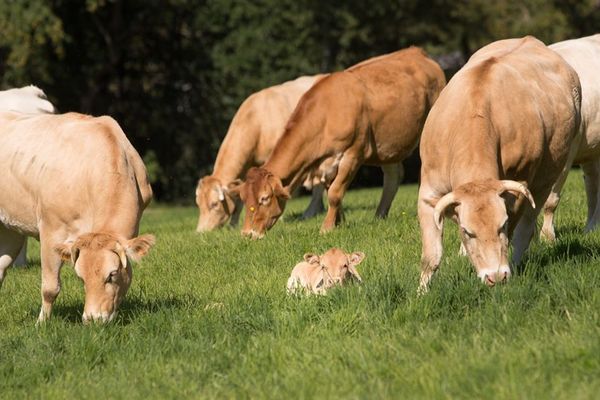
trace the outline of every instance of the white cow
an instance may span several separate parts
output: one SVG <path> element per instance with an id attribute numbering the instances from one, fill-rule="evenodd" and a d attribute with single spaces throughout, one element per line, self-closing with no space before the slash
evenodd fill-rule
<path id="1" fill-rule="evenodd" d="M 596 228 L 600 219 L 600 81 L 600 34 L 561 42 L 548 46 L 565 59 L 578 74 L 581 84 L 582 95 L 581 104 L 581 132 L 582 140 L 573 163 L 582 165 L 587 196 L 587 223 L 584 231 L 590 231 Z M 560 179 L 555 185 L 544 207 L 544 222 L 541 233 L 541 237 L 550 241 L 556 240 L 553 221 L 555 209 L 558 205 L 560 192 L 564 183 L 564 179 Z"/>
<path id="2" fill-rule="evenodd" d="M 35 114 L 42 113 L 54 113 L 56 108 L 48 101 L 44 92 L 34 85 L 30 85 L 23 87 L 0 91 L 0 111 L 11 111 Z M 19 254 L 14 262 L 14 266 L 19 266 L 26 265 L 26 251 L 27 243 L 25 242 Z"/>

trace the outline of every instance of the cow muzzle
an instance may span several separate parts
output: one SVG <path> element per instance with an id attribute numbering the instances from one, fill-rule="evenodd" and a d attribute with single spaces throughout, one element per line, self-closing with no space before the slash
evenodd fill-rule
<path id="1" fill-rule="evenodd" d="M 487 268 L 479 271 L 478 275 L 482 282 L 486 284 L 487 286 L 492 287 L 499 283 L 505 283 L 509 279 L 511 275 L 510 268 L 507 266 L 501 266 L 497 269 L 491 268 Z"/>
<path id="2" fill-rule="evenodd" d="M 251 230 L 242 230 L 242 235 L 245 237 L 247 237 L 255 240 L 264 238 L 265 234 L 257 231 L 253 229 L 249 229 Z"/>
<path id="3" fill-rule="evenodd" d="M 111 322 L 114 318 L 117 313 L 116 311 L 111 313 L 105 312 L 100 312 L 92 313 L 84 312 L 82 318 L 84 325 L 92 322 L 99 323 L 106 323 Z"/>

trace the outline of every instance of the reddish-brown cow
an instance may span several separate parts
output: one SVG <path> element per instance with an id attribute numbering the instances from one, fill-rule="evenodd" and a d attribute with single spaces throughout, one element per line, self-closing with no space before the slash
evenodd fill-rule
<path id="1" fill-rule="evenodd" d="M 386 217 L 396 192 L 401 175 L 401 163 L 417 146 L 427 113 L 445 84 L 444 74 L 440 67 L 419 48 L 410 48 L 362 62 L 342 72 L 333 73 L 320 81 L 303 96 L 269 158 L 262 167 L 248 170 L 246 182 L 236 188 L 245 204 L 247 211 L 242 233 L 257 238 L 262 237 L 267 229 L 271 228 L 282 213 L 290 192 L 301 183 L 309 171 L 327 158 L 332 157 L 337 173 L 328 190 L 328 211 L 321 228 L 322 233 L 333 229 L 342 217 L 341 203 L 345 192 L 361 164 L 381 166 L 384 172 L 384 189 L 376 215 Z"/>

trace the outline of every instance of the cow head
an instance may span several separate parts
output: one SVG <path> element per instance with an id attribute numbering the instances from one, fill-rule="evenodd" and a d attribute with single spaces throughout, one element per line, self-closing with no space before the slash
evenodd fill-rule
<path id="1" fill-rule="evenodd" d="M 283 187 L 281 180 L 266 169 L 253 167 L 248 172 L 246 176 L 246 181 L 237 185 L 232 185 L 230 191 L 238 194 L 246 207 L 246 211 L 244 223 L 242 230 L 243 235 L 252 237 L 254 239 L 262 238 L 267 230 L 273 226 L 284 210 L 286 201 L 290 198 L 289 192 Z"/>
<path id="2" fill-rule="evenodd" d="M 200 213 L 196 231 L 201 232 L 209 231 L 217 229 L 225 225 L 235 210 L 235 202 L 227 187 L 223 186 L 219 179 L 211 176 L 207 176 L 199 180 L 196 190 L 196 203 L 199 209 Z"/>
<path id="3" fill-rule="evenodd" d="M 310 264 L 320 266 L 320 273 L 315 275 L 314 280 L 311 284 L 312 290 L 316 293 L 325 293 L 325 291 L 335 285 L 342 284 L 347 280 L 352 278 L 362 283 L 362 279 L 355 267 L 363 261 L 365 254 L 361 252 L 346 253 L 338 248 L 332 248 L 320 256 L 314 254 L 308 253 L 304 255 L 304 260 Z"/>
<path id="4" fill-rule="evenodd" d="M 523 184 L 513 181 L 487 180 L 467 183 L 442 197 L 435 206 L 434 215 L 435 222 L 441 230 L 444 216 L 453 216 L 459 225 L 461 241 L 480 279 L 489 286 L 508 280 L 511 273 L 508 261 L 508 216 L 505 196 L 509 193 L 516 195 L 522 194 L 531 204 L 535 209 L 535 204 L 531 193 Z"/>
<path id="5" fill-rule="evenodd" d="M 155 240 L 153 235 L 144 235 L 128 240 L 121 240 L 111 234 L 99 233 L 88 233 L 78 237 L 75 241 L 56 246 L 56 250 L 64 261 L 71 261 L 78 277 L 83 281 L 85 290 L 85 303 L 83 317 L 84 322 L 92 321 L 107 322 L 112 320 L 131 283 L 132 275 L 131 262 L 140 260 L 154 244 Z"/>

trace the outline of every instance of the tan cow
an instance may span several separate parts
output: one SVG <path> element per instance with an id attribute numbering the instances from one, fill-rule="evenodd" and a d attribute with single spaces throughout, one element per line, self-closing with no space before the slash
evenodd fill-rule
<path id="1" fill-rule="evenodd" d="M 290 192 L 301 183 L 308 172 L 325 159 L 332 157 L 336 162 L 337 174 L 328 190 L 328 211 L 321 228 L 322 233 L 333 229 L 342 217 L 341 203 L 345 192 L 361 164 L 382 166 L 384 174 L 384 189 L 376 214 L 381 217 L 387 216 L 402 174 L 401 163 L 417 146 L 426 115 L 446 82 L 441 68 L 419 48 L 410 48 L 362 62 L 342 72 L 334 73 L 321 80 L 303 96 L 287 125 L 283 135 L 263 167 L 249 169 L 245 183 L 232 190 L 238 191 L 248 210 L 242 233 L 257 238 L 262 237 L 266 230 L 270 229 L 282 213 Z"/>
<path id="2" fill-rule="evenodd" d="M 508 247 L 509 239 L 513 238 L 513 264 L 520 261 L 534 233 L 537 211 L 535 204 L 543 204 L 550 192 L 553 184 L 561 174 L 568 172 L 567 166 L 574 155 L 570 144 L 579 139 L 578 130 L 580 119 L 580 84 L 576 73 L 563 59 L 537 39 L 529 37 L 497 41 L 479 50 L 451 80 L 430 112 L 424 127 L 420 148 L 422 164 L 418 204 L 418 213 L 422 236 L 422 249 L 420 291 L 426 291 L 431 278 L 441 263 L 443 218 L 451 217 L 459 224 L 461 241 L 482 282 L 491 285 L 509 278 Z"/>
<path id="3" fill-rule="evenodd" d="M 196 232 L 210 231 L 222 227 L 230 220 L 231 225 L 237 225 L 242 206 L 238 196 L 232 196 L 227 187 L 239 178 L 243 178 L 250 167 L 263 164 L 272 151 L 277 141 L 283 132 L 286 123 L 302 95 L 317 81 L 326 75 L 301 77 L 285 83 L 264 89 L 248 97 L 242 104 L 234 117 L 216 158 L 213 173 L 200 179 L 196 189 L 196 203 L 200 211 Z M 312 200 L 303 216 L 305 218 L 311 217 L 322 211 L 323 182 L 312 186 L 312 180 L 309 189 L 313 190 Z"/>
<path id="4" fill-rule="evenodd" d="M 60 269 L 64 259 L 73 262 L 76 274 L 83 280 L 86 294 L 83 320 L 111 321 L 131 282 L 132 274 L 131 261 L 136 261 L 146 254 L 155 241 L 152 235 L 137 236 L 142 212 L 151 200 L 152 194 L 143 162 L 117 123 L 110 117 L 94 117 L 73 113 L 58 115 L 26 115 L 14 113 L 0 113 L 0 168 L 3 172 L 0 182 L 0 282 L 27 235 L 40 239 L 42 279 L 42 306 L 38 321 L 44 321 L 50 316 L 53 303 L 60 291 Z"/>
<path id="5" fill-rule="evenodd" d="M 56 108 L 48 101 L 44 92 L 34 85 L 30 85 L 24 87 L 5 90 L 0 92 L 0 111 L 11 111 L 35 114 L 42 113 L 54 113 Z M 22 265 L 26 265 L 26 240 L 20 252 L 14 261 L 14 265 L 18 266 Z"/>
<path id="6" fill-rule="evenodd" d="M 302 290 L 306 293 L 325 294 L 328 289 L 336 285 L 341 285 L 351 277 L 362 283 L 362 279 L 357 271 L 356 266 L 362 262 L 365 257 L 365 253 L 359 252 L 347 253 L 337 248 L 332 248 L 320 256 L 310 253 L 304 255 L 304 261 L 299 263 L 295 266 L 287 283 L 287 289 L 289 294 L 298 293 Z"/>
<path id="7" fill-rule="evenodd" d="M 584 174 L 584 179 L 587 196 L 587 220 L 585 231 L 590 231 L 597 227 L 600 217 L 600 80 L 599 76 L 600 66 L 600 33 L 596 35 L 573 40 L 568 40 L 554 44 L 549 47 L 563 57 L 578 74 L 581 84 L 582 95 L 581 114 L 581 142 L 574 163 L 581 164 Z M 558 205 L 560 192 L 564 183 L 564 179 L 557 181 L 544 207 L 544 222 L 541 233 L 542 238 L 551 241 L 555 240 L 555 234 L 553 220 L 555 210 Z"/>

